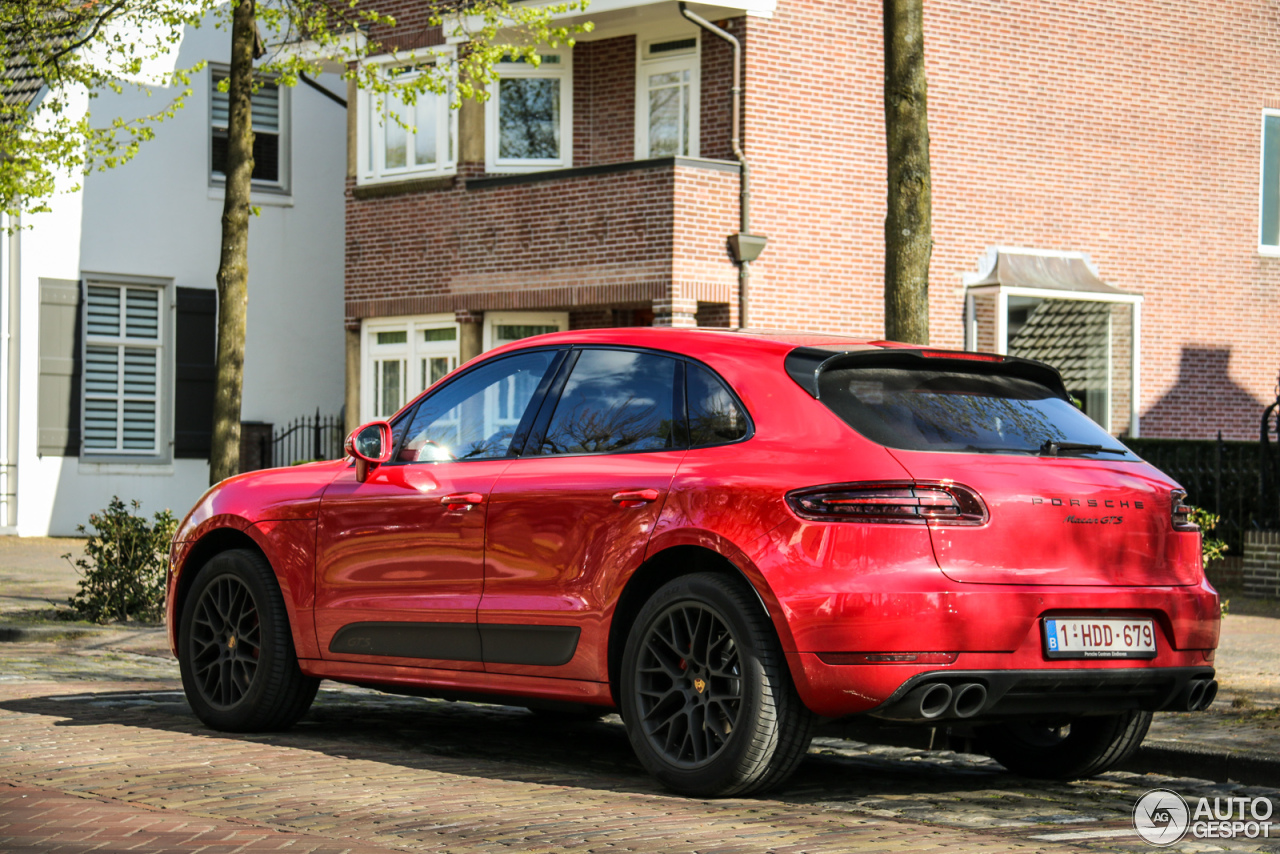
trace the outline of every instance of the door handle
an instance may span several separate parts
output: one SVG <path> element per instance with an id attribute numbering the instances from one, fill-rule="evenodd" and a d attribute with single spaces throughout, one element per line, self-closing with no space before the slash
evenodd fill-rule
<path id="1" fill-rule="evenodd" d="M 622 491 L 615 493 L 611 500 L 623 508 L 632 508 L 639 507 L 657 500 L 659 496 L 658 490 L 650 488 L 640 490 Z"/>
<path id="2" fill-rule="evenodd" d="M 482 504 L 484 500 L 484 496 L 478 493 L 460 493 L 443 496 L 439 502 L 450 511 L 465 510 L 472 508 L 472 506 Z"/>

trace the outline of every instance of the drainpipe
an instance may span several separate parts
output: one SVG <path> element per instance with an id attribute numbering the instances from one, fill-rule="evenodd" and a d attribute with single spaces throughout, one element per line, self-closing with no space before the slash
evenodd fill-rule
<path id="1" fill-rule="evenodd" d="M 729 244 L 740 270 L 739 279 L 739 328 L 746 328 L 749 324 L 749 264 L 756 260 L 765 247 L 767 239 L 764 235 L 750 235 L 750 167 L 741 146 L 740 129 L 741 78 L 742 74 L 741 44 L 738 38 L 688 9 L 684 0 L 678 4 L 682 16 L 709 32 L 730 43 L 734 52 L 732 93 L 732 119 L 731 144 L 733 152 L 740 165 L 740 233 L 729 236 Z"/>

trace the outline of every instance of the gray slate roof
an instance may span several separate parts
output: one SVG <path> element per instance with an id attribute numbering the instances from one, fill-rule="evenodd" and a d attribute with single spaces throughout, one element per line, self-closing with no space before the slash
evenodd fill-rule
<path id="1" fill-rule="evenodd" d="M 1109 320 L 1112 304 L 1078 299 L 1068 300 L 1045 299 L 1034 308 L 1026 323 L 1009 342 L 1009 354 L 1043 361 L 1060 370 L 1066 387 L 1074 392 L 1082 390 L 1101 390 L 1107 387 Z"/>
<path id="2" fill-rule="evenodd" d="M 44 84 L 33 65 L 26 61 L 25 57 L 20 54 L 10 57 L 10 62 L 0 70 L 0 101 L 6 107 L 28 107 L 38 98 Z"/>

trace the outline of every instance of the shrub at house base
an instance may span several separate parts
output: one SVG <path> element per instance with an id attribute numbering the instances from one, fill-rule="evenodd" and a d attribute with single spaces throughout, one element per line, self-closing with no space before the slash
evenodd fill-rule
<path id="1" fill-rule="evenodd" d="M 73 562 L 80 573 L 79 592 L 67 601 L 77 617 L 98 623 L 134 621 L 159 622 L 163 614 L 168 550 L 178 522 L 169 510 L 156 513 L 151 523 L 139 513 L 140 503 L 135 500 L 128 507 L 118 496 L 113 496 L 106 510 L 89 516 L 89 526 L 77 525 L 78 533 L 88 534 L 83 556 Z M 71 553 L 62 556 L 70 561 Z"/>

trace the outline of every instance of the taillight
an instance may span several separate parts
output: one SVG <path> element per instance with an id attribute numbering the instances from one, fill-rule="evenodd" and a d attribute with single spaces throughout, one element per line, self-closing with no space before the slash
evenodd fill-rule
<path id="1" fill-rule="evenodd" d="M 1200 530 L 1199 526 L 1191 520 L 1192 507 L 1185 503 L 1186 494 L 1185 490 L 1171 490 L 1171 508 L 1172 526 L 1175 531 L 1196 532 Z"/>
<path id="2" fill-rule="evenodd" d="M 989 519 L 986 507 L 976 492 L 962 485 L 938 482 L 878 482 L 872 483 L 837 484 L 795 490 L 787 495 L 788 503 L 797 515 L 811 520 L 950 525 L 982 525 Z"/>

